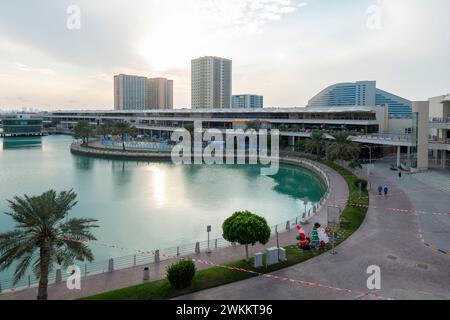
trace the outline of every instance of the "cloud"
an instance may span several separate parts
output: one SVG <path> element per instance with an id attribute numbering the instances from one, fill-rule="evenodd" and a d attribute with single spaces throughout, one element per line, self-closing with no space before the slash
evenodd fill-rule
<path id="1" fill-rule="evenodd" d="M 450 74 L 443 71 L 450 69 L 450 44 L 447 39 L 450 22 L 447 16 L 450 6 L 449 0 L 362 0 L 358 1 L 294 0 L 108 0 L 39 0 L 0 0 L 0 104 L 13 105 L 12 100 L 25 95 L 31 102 L 20 103 L 58 108 L 112 108 L 112 76 L 118 72 L 156 76 L 165 76 L 175 80 L 175 106 L 185 107 L 190 105 L 190 60 L 201 55 L 216 55 L 233 59 L 233 89 L 237 92 L 252 92 L 264 95 L 267 105 L 304 105 L 312 95 L 334 82 L 373 79 L 379 82 L 380 87 L 411 99 L 422 99 L 449 91 Z M 67 6 L 77 4 L 81 10 L 81 29 L 71 31 L 66 28 Z M 367 28 L 367 8 L 372 5 L 381 7 L 381 28 L 373 31 Z"/>
<path id="2" fill-rule="evenodd" d="M 279 21 L 283 16 L 296 11 L 301 7 L 306 6 L 305 2 L 298 3 L 296 0 L 210 0 L 204 0 L 202 4 L 210 17 L 214 20 L 220 22 L 217 29 L 218 34 L 245 35 L 249 35 L 262 32 L 263 26 L 272 21 Z"/>
<path id="3" fill-rule="evenodd" d="M 34 72 L 39 73 L 45 75 L 56 75 L 56 71 L 52 69 L 48 68 L 37 68 L 29 67 L 29 66 L 25 64 L 17 63 L 16 66 L 17 69 L 21 71 L 30 72 Z"/>

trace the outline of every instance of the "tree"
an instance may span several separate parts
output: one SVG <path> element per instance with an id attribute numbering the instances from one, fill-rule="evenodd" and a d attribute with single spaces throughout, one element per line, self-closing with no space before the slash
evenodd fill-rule
<path id="1" fill-rule="evenodd" d="M 253 120 L 255 121 L 250 121 L 246 122 L 247 131 L 248 130 L 253 129 L 257 131 L 261 130 L 262 124 L 260 120 Z"/>
<path id="2" fill-rule="evenodd" d="M 12 200 L 8 200 L 10 211 L 6 213 L 16 222 L 15 230 L 0 234 L 0 271 L 4 271 L 11 266 L 14 261 L 18 261 L 14 274 L 13 284 L 16 284 L 25 274 L 32 264 L 34 274 L 39 278 L 38 300 L 47 300 L 48 276 L 56 264 L 66 268 L 74 264 L 74 260 L 92 262 L 94 258 L 93 253 L 83 241 L 96 239 L 90 230 L 98 225 L 94 225 L 98 220 L 82 218 L 68 218 L 68 213 L 76 204 L 76 194 L 71 190 L 58 193 L 51 190 L 39 196 L 30 197 L 26 195 L 22 197 L 17 196 Z"/>
<path id="3" fill-rule="evenodd" d="M 270 228 L 264 218 L 256 215 L 248 211 L 243 211 L 239 212 L 236 212 L 229 218 L 225 220 L 222 226 L 224 239 L 230 242 L 245 245 L 247 262 L 249 260 L 248 245 L 254 245 L 258 242 L 264 245 L 268 242 L 271 233 Z"/>
<path id="4" fill-rule="evenodd" d="M 89 144 L 89 137 L 93 136 L 94 132 L 93 128 L 91 127 L 87 121 L 81 121 L 77 123 L 77 124 L 74 128 L 74 137 L 77 139 L 82 139 L 84 145 L 85 143 Z"/>
<path id="5" fill-rule="evenodd" d="M 97 128 L 96 133 L 99 135 L 103 136 L 104 139 L 107 135 L 109 135 L 113 133 L 113 127 L 112 123 L 108 122 L 105 122 Z"/>
<path id="6" fill-rule="evenodd" d="M 325 141 L 323 132 L 319 130 L 314 130 L 316 131 L 313 131 L 310 138 L 305 141 L 303 145 L 306 151 L 315 155 L 319 157 L 322 153 L 324 149 L 324 147 L 326 143 Z"/>
<path id="7" fill-rule="evenodd" d="M 330 161 L 341 160 L 351 162 L 356 161 L 359 157 L 360 149 L 358 144 L 350 139 L 351 136 L 349 132 L 343 131 L 334 134 L 334 140 L 329 143 L 326 149 L 326 153 L 327 159 L 332 160 Z"/>
<path id="8" fill-rule="evenodd" d="M 297 140 L 295 143 L 295 149 L 299 151 L 304 151 L 305 149 L 305 145 L 306 141 L 304 140 Z"/>
<path id="9" fill-rule="evenodd" d="M 113 133 L 121 136 L 123 151 L 125 151 L 125 137 L 128 135 L 134 135 L 136 132 L 136 128 L 129 123 L 127 122 L 117 122 L 116 124 L 115 122 L 113 129 Z"/>
<path id="10" fill-rule="evenodd" d="M 188 131 L 190 135 L 191 139 L 191 144 L 194 141 L 195 127 L 193 122 L 189 122 L 191 123 L 185 123 L 184 125 L 184 129 Z"/>
<path id="11" fill-rule="evenodd" d="M 357 169 L 361 169 L 363 168 L 361 162 L 358 160 L 354 160 L 350 161 L 348 165 L 350 169 L 354 170 Z"/>

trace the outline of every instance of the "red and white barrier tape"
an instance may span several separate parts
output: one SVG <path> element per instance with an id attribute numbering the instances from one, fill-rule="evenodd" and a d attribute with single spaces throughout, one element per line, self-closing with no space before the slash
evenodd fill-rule
<path id="1" fill-rule="evenodd" d="M 351 294 L 355 294 L 359 296 L 366 296 L 370 298 L 391 300 L 390 298 L 384 297 L 376 293 L 370 292 L 363 292 L 349 289 L 345 288 L 341 288 L 323 284 L 316 282 L 294 279 L 282 276 L 278 276 L 237 267 L 229 266 L 206 260 L 192 258 L 193 261 L 198 263 L 203 264 L 214 267 L 218 267 L 226 269 L 233 271 L 237 271 L 251 274 L 278 281 L 284 282 L 288 282 L 294 284 L 299 284 L 308 287 L 314 287 L 323 288 L 335 291 L 337 293 Z M 131 250 L 126 248 L 114 245 L 99 244 L 94 241 L 82 240 L 78 240 L 67 238 L 61 238 L 61 240 L 68 241 L 85 244 L 90 242 L 97 245 L 106 246 L 110 248 L 118 248 L 126 250 Z M 155 254 L 155 251 L 144 251 L 135 249 L 132 251 L 138 252 L 144 254 Z M 169 259 L 178 259 L 178 256 L 173 256 L 160 253 L 160 255 L 165 257 Z"/>

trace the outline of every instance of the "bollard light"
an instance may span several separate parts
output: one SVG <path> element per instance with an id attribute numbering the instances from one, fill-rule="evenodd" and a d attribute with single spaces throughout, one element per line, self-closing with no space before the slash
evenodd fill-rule
<path id="1" fill-rule="evenodd" d="M 143 281 L 147 281 L 150 280 L 150 274 L 149 267 L 145 267 L 143 271 Z"/>

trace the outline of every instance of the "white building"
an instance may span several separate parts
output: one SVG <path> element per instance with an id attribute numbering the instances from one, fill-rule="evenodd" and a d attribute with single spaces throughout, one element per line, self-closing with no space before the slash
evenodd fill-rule
<path id="1" fill-rule="evenodd" d="M 244 94 L 240 95 L 233 95 L 232 98 L 232 107 L 235 108 L 245 109 L 250 108 L 263 108 L 263 96 L 250 94 Z"/>
<path id="2" fill-rule="evenodd" d="M 232 60 L 209 56 L 191 60 L 191 104 L 193 109 L 208 108 L 231 108 L 232 76 Z"/>
<path id="3" fill-rule="evenodd" d="M 429 136 L 430 141 L 429 144 L 430 153 L 434 164 L 439 166 L 445 168 L 450 166 L 450 95 L 444 95 L 436 97 L 430 98 L 428 102 L 429 104 L 430 129 Z"/>

